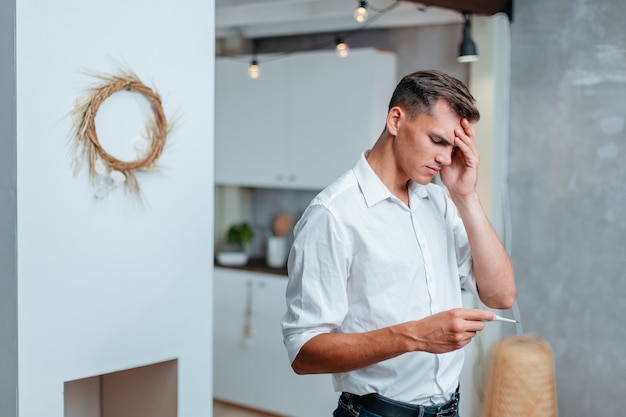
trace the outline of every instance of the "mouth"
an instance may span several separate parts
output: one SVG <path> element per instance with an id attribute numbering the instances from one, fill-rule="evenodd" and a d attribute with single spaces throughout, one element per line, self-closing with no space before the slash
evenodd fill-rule
<path id="1" fill-rule="evenodd" d="M 438 167 L 426 166 L 426 167 L 433 176 L 437 174 L 440 170 L 442 168 Z"/>

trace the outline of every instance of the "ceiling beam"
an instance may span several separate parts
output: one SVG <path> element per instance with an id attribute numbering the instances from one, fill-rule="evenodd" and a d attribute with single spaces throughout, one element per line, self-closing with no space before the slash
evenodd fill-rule
<path id="1" fill-rule="evenodd" d="M 480 15 L 485 15 L 490 16 L 502 12 L 506 13 L 511 19 L 512 9 L 512 0 L 402 0 L 427 6 L 432 6 L 455 10 L 462 12 L 468 12 Z"/>

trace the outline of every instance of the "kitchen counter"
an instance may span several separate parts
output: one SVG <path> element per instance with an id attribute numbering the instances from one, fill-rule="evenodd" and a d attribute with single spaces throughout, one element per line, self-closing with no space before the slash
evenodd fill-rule
<path id="1" fill-rule="evenodd" d="M 218 263 L 216 259 L 213 266 L 222 268 L 233 269 L 247 271 L 264 273 L 278 275 L 282 275 L 287 277 L 287 270 L 286 265 L 281 268 L 273 268 L 268 266 L 265 258 L 250 258 L 247 264 L 239 266 L 222 265 Z"/>
<path id="2" fill-rule="evenodd" d="M 328 374 L 299 376 L 291 368 L 284 345 L 282 331 L 280 324 L 286 311 L 285 294 L 288 282 L 278 269 L 266 268 L 262 260 L 253 260 L 246 266 L 238 269 L 217 267 L 214 272 L 214 314 L 213 329 L 214 350 L 213 373 L 214 377 L 213 396 L 217 399 L 264 411 L 276 416 L 319 417 L 337 405 L 337 397 Z M 252 271 L 242 270 L 249 267 Z"/>

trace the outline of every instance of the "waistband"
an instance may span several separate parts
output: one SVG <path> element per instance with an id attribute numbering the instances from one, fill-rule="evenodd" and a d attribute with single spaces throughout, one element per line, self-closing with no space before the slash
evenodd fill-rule
<path id="1" fill-rule="evenodd" d="M 381 416 L 386 417 L 456 417 L 460 395 L 457 388 L 457 391 L 447 403 L 433 406 L 414 405 L 393 400 L 376 393 L 360 396 L 348 393 L 343 393 L 341 397 L 354 407 L 361 407 Z"/>

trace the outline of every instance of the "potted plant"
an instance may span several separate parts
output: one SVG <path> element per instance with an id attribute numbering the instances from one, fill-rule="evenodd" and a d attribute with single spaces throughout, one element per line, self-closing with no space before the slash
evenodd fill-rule
<path id="1" fill-rule="evenodd" d="M 254 237 L 254 231 L 246 221 L 239 223 L 231 224 L 227 230 L 223 246 L 216 256 L 219 264 L 226 265 L 245 265 L 248 261 L 247 247 Z"/>

